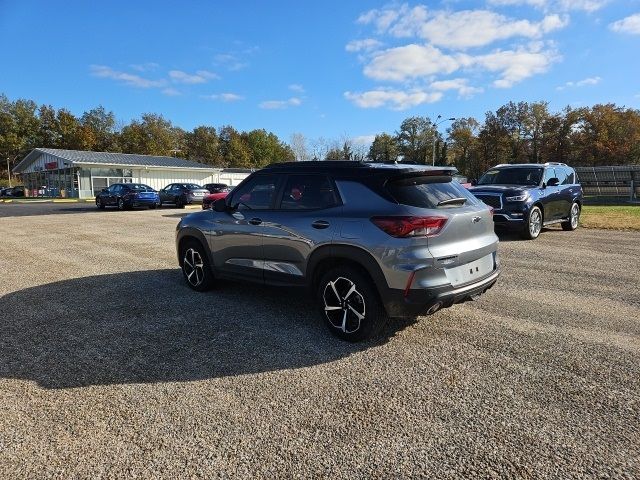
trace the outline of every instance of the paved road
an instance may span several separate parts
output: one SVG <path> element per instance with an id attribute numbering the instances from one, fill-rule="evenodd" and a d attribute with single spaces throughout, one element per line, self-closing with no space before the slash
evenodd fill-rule
<path id="1" fill-rule="evenodd" d="M 640 234 L 594 230 L 546 231 L 535 243 L 505 239 L 500 247 L 504 273 L 497 286 L 476 303 L 460 305 L 414 323 L 393 321 L 378 340 L 353 346 L 338 341 L 325 332 L 312 303 L 299 292 L 228 283 L 207 294 L 196 294 L 183 285 L 173 251 L 174 226 L 185 212 L 174 209 L 156 211 L 100 212 L 65 203 L 29 216 L 21 205 L 0 205 L 1 270 L 0 311 L 0 478 L 132 476 L 173 478 L 177 476 L 266 477 L 471 477 L 640 478 Z M 52 214 L 68 208 L 78 209 L 66 215 Z"/>

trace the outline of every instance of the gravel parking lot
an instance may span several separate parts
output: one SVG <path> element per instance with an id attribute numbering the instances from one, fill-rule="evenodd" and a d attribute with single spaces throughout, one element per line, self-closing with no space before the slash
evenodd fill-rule
<path id="1" fill-rule="evenodd" d="M 310 300 L 299 292 L 228 283 L 207 294 L 196 294 L 183 284 L 174 253 L 174 228 L 184 210 L 103 212 L 90 205 L 58 204 L 28 205 L 0 204 L 0 273 L 0 478 L 68 477 L 399 477 L 640 478 L 640 233 L 588 230 L 544 232 L 534 243 L 505 238 L 500 247 L 504 276 L 479 302 L 459 305 L 413 323 L 393 321 L 378 340 L 356 345 L 345 344 L 328 335 Z"/>

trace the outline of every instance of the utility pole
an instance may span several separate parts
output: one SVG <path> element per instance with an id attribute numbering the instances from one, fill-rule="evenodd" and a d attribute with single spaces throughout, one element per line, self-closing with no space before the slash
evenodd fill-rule
<path id="1" fill-rule="evenodd" d="M 7 155 L 6 162 L 7 160 L 7 168 L 9 183 L 9 187 L 12 187 L 11 173 L 10 168 L 10 159 Z"/>

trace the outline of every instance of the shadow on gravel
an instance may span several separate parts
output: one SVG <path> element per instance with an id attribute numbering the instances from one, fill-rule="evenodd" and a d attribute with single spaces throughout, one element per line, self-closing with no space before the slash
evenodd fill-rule
<path id="1" fill-rule="evenodd" d="M 197 380 L 311 366 L 336 360 L 373 346 L 387 339 L 407 324 L 394 322 L 379 340 L 355 345 L 343 342 L 330 335 L 315 307 L 304 291 L 265 288 L 246 284 L 224 284 L 205 294 L 194 292 L 184 285 L 179 270 L 168 269 L 95 276 L 63 281 L 26 289 L 5 295 L 2 299 L 0 326 L 0 378 L 15 378 L 35 381 L 44 388 L 66 388 L 96 385 Z"/>

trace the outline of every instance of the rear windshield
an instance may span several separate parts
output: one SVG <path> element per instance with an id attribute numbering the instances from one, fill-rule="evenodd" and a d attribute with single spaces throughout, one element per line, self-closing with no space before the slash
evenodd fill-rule
<path id="1" fill-rule="evenodd" d="M 519 167 L 515 168 L 507 168 L 493 169 L 486 172 L 478 181 L 478 185 L 510 185 L 535 186 L 539 184 L 542 178 L 542 174 L 543 170 L 540 168 L 526 168 Z"/>
<path id="2" fill-rule="evenodd" d="M 136 191 L 147 192 L 151 192 L 155 191 L 150 186 L 142 184 L 132 184 L 128 185 L 129 189 Z"/>
<path id="3" fill-rule="evenodd" d="M 387 189 L 396 201 L 401 204 L 423 208 L 458 208 L 462 206 L 476 203 L 475 198 L 463 187 L 456 181 L 452 181 L 452 177 L 434 176 L 416 176 L 390 181 L 387 185 Z M 456 203 L 455 199 L 465 199 Z"/>

